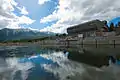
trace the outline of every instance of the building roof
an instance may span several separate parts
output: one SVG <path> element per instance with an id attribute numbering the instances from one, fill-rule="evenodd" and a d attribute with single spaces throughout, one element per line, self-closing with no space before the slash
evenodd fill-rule
<path id="1" fill-rule="evenodd" d="M 104 25 L 104 23 L 102 21 L 98 20 L 93 20 L 91 21 L 77 25 L 71 27 L 67 29 L 68 34 L 70 32 L 76 33 L 74 32 L 85 32 L 86 31 L 99 29 L 103 27 Z"/>

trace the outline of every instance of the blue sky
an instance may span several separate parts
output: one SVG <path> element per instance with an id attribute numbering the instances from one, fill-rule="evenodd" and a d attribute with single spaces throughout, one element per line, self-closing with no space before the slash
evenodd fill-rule
<path id="1" fill-rule="evenodd" d="M 51 26 L 50 25 L 55 23 L 56 21 L 45 23 L 40 23 L 40 19 L 51 14 L 52 14 L 53 10 L 54 11 L 58 4 L 58 1 L 57 0 L 53 0 L 45 3 L 45 4 L 40 5 L 38 4 L 38 0 L 30 0 L 32 1 L 26 0 L 15 0 L 21 7 L 21 5 L 25 7 L 26 7 L 26 8 L 29 13 L 27 16 L 34 20 L 36 20 L 33 24 L 24 26 L 27 27 L 31 27 L 37 29 L 42 29 L 47 26 Z M 21 16 L 21 15 L 18 9 L 16 7 L 14 13 L 19 16 Z"/>
<path id="2" fill-rule="evenodd" d="M 14 29 L 23 28 L 28 28 L 34 30 L 42 31 L 47 32 L 64 33 L 66 33 L 66 29 L 69 27 L 88 21 L 96 19 L 103 20 L 112 21 L 114 22 L 120 19 L 120 18 L 118 18 L 115 20 L 111 20 L 120 16 L 120 4 L 119 6 L 120 0 L 114 0 L 116 1 L 110 0 L 89 0 L 0 0 L 0 29 L 5 28 L 16 28 Z M 111 3 L 112 1 L 112 5 L 110 5 Z"/>
<path id="3" fill-rule="evenodd" d="M 117 17 L 113 19 L 108 22 L 108 26 L 110 26 L 111 22 L 112 24 L 113 22 L 115 27 L 118 23 L 119 21 L 120 23 L 120 17 Z"/>

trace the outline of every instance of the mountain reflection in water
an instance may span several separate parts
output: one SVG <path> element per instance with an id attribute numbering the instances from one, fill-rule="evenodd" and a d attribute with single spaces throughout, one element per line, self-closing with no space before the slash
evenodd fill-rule
<path id="1" fill-rule="evenodd" d="M 77 62 L 67 58 L 64 54 L 63 51 L 59 51 L 44 49 L 37 47 L 33 46 L 27 47 L 19 47 L 15 46 L 11 47 L 7 46 L 9 47 L 0 47 L 0 57 L 1 55 L 0 62 L 0 80 L 119 80 L 120 70 L 120 69 L 119 65 L 114 65 L 112 64 L 108 66 L 104 65 L 102 67 L 98 68 L 94 66 L 90 66 L 91 63 L 88 61 L 89 62 L 84 61 L 84 57 L 83 59 L 81 55 L 82 61 L 83 62 Z M 68 56 L 70 56 L 69 54 Z M 89 57 L 88 59 L 90 59 Z M 84 63 L 88 63 L 86 64 Z M 99 65 L 99 62 L 98 63 Z M 89 65 L 88 64 L 89 63 Z"/>

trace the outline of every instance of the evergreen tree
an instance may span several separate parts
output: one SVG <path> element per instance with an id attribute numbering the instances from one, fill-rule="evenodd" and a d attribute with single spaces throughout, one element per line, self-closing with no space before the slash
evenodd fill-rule
<path id="1" fill-rule="evenodd" d="M 61 35 L 66 36 L 65 32 L 64 34 Z"/>
<path id="2" fill-rule="evenodd" d="M 118 27 L 120 27 L 120 22 L 118 22 Z"/>
<path id="3" fill-rule="evenodd" d="M 116 24 L 115 27 L 116 28 L 119 26 Z"/>
<path id="4" fill-rule="evenodd" d="M 104 26 L 108 32 L 109 30 L 109 28 L 106 20 L 102 22 L 104 22 Z"/>
<path id="5" fill-rule="evenodd" d="M 107 25 L 107 21 L 105 19 L 104 24 Z"/>
<path id="6" fill-rule="evenodd" d="M 114 31 L 114 27 L 115 28 L 113 23 L 111 23 L 110 26 L 109 30 L 112 31 Z"/>
<path id="7" fill-rule="evenodd" d="M 59 35 L 60 34 L 56 34 L 57 38 Z"/>

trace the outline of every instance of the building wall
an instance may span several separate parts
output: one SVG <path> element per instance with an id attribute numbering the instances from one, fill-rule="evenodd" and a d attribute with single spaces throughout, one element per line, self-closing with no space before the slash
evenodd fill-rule
<path id="1" fill-rule="evenodd" d="M 96 32 L 96 36 L 101 37 L 109 37 L 117 35 L 116 34 L 116 32 Z"/>
<path id="2" fill-rule="evenodd" d="M 86 23 L 75 26 L 72 27 L 67 29 L 68 35 L 77 34 L 84 34 L 84 36 L 89 36 L 94 32 L 97 30 L 102 29 L 100 28 L 104 27 L 104 23 L 98 20 L 92 20 L 94 21 L 86 22 Z"/>

